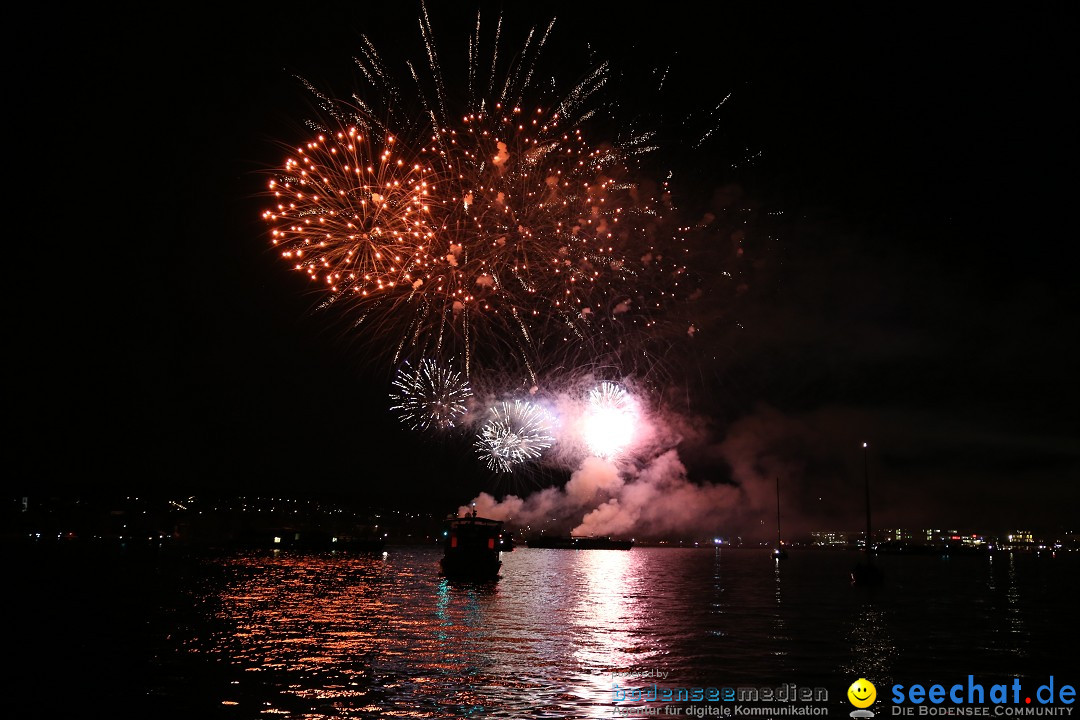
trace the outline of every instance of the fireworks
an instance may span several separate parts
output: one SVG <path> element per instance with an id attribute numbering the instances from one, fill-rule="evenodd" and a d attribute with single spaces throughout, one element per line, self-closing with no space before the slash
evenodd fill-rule
<path id="1" fill-rule="evenodd" d="M 622 120 L 601 92 L 614 74 L 605 63 L 589 68 L 567 92 L 558 89 L 562 62 L 542 70 L 541 57 L 554 23 L 529 34 L 520 50 L 500 56 L 501 17 L 495 27 L 493 45 L 482 40 L 480 16 L 469 42 L 466 79 L 456 85 L 444 76 L 426 8 L 421 4 L 422 60 L 406 62 L 403 87 L 370 40 L 362 36 L 357 62 L 363 87 L 347 99 L 328 96 L 305 81 L 320 109 L 303 144 L 288 149 L 284 163 L 270 174 L 263 215 L 273 245 L 285 262 L 323 295 L 319 306 L 348 319 L 350 338 L 363 344 L 370 360 L 399 368 L 390 391 L 391 410 L 412 430 L 437 432 L 480 421 L 465 410 L 470 396 L 508 397 L 511 387 L 565 397 L 575 376 L 634 377 L 635 388 L 670 388 L 667 364 L 702 328 L 694 302 L 708 293 L 740 291 L 732 273 L 691 270 L 688 246 L 693 243 L 741 257 L 744 219 L 731 216 L 727 242 L 712 242 L 711 213 L 695 224 L 679 224 L 668 179 L 654 183 L 638 162 L 655 149 L 654 134 Z M 545 452 L 553 443 L 553 417 L 533 403 L 517 400 L 495 405 L 475 436 L 475 448 L 490 469 L 506 473 L 527 462 L 569 455 Z M 583 410 L 576 390 L 573 414 L 563 412 L 568 443 L 609 460 L 626 453 L 640 420 L 636 401 L 615 383 L 594 387 Z M 596 120 L 614 120 L 615 134 L 600 132 Z"/>
<path id="2" fill-rule="evenodd" d="M 515 465 L 539 458 L 552 444 L 554 439 L 551 433 L 552 418 L 545 410 L 530 402 L 516 400 L 502 403 L 490 409 L 491 418 L 480 428 L 475 445 L 480 456 L 492 470 L 499 472 L 511 472 Z"/>
<path id="3" fill-rule="evenodd" d="M 465 403 L 471 396 L 471 391 L 467 382 L 460 373 L 440 366 L 434 361 L 423 359 L 415 371 L 407 364 L 399 371 L 393 383 L 390 398 L 392 402 L 391 410 L 397 412 L 402 423 L 416 430 L 423 431 L 434 429 L 446 430 L 453 427 L 455 423 L 467 410 Z"/>
<path id="4" fill-rule="evenodd" d="M 667 269 L 669 276 L 683 272 L 655 246 L 664 203 L 633 180 L 632 160 L 652 149 L 648 132 L 590 141 L 585 125 L 596 113 L 610 69 L 598 65 L 567 93 L 533 89 L 531 82 L 552 25 L 544 33 L 532 33 L 497 83 L 499 30 L 490 64 L 480 58 L 480 18 L 469 44 L 468 90 L 463 103 L 448 93 L 425 9 L 421 27 L 430 79 L 422 79 L 412 62 L 408 66 L 423 113 L 420 122 L 401 111 L 403 93 L 372 44 L 365 37 L 358 63 L 371 92 L 342 102 L 316 92 L 324 113 L 317 136 L 292 152 L 267 186 L 273 204 L 262 214 L 282 258 L 328 294 L 323 305 L 342 305 L 354 316 L 357 329 L 376 339 L 395 365 L 404 360 L 459 358 L 464 376 L 471 381 L 485 373 L 515 373 L 534 384 L 545 369 L 621 355 L 629 358 L 637 349 L 627 338 L 652 332 L 651 317 L 662 305 L 646 280 Z M 487 75 L 487 88 L 476 78 Z"/>
<path id="5" fill-rule="evenodd" d="M 583 423 L 583 438 L 590 452 L 599 457 L 610 459 L 619 455 L 631 442 L 639 419 L 636 404 L 631 396 L 621 386 L 608 382 L 604 382 L 590 391 Z"/>

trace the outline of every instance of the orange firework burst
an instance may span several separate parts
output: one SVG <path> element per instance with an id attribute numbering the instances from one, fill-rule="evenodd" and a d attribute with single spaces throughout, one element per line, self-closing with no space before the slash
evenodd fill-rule
<path id="1" fill-rule="evenodd" d="M 486 91 L 475 86 L 478 39 L 470 40 L 469 95 L 464 113 L 452 115 L 425 10 L 421 24 L 433 89 L 426 92 L 414 68 L 409 66 L 424 111 L 421 122 L 401 116 L 396 99 L 403 97 L 371 43 L 364 39 L 363 57 L 357 60 L 365 78 L 390 109 L 376 114 L 360 94 L 347 103 L 320 96 L 323 112 L 318 136 L 292 152 L 268 185 L 274 204 L 263 213 L 283 258 L 329 294 L 323 305 L 343 302 L 396 364 L 402 360 L 461 358 L 467 379 L 489 371 L 516 373 L 535 386 L 538 374 L 549 368 L 621 353 L 631 334 L 651 332 L 651 315 L 662 305 L 642 289 L 647 279 L 665 271 L 672 278 L 685 270 L 655 247 L 664 204 L 630 180 L 632 158 L 651 149 L 646 136 L 631 136 L 604 143 L 590 143 L 584 126 L 593 114 L 588 102 L 606 82 L 607 66 L 598 67 L 568 93 L 523 110 L 522 101 L 551 25 L 535 44 L 532 33 L 499 90 L 492 79 Z"/>
<path id="2" fill-rule="evenodd" d="M 321 135 L 286 160 L 284 174 L 270 181 L 268 188 L 278 202 L 262 216 L 275 227 L 271 233 L 273 245 L 280 246 L 282 257 L 334 293 L 344 286 L 363 296 L 413 284 L 415 275 L 434 264 L 429 252 L 434 233 L 430 226 L 428 198 L 433 179 L 432 169 L 416 163 L 407 164 L 393 153 L 394 138 L 390 136 L 379 150 L 355 128 L 346 128 L 329 137 Z"/>

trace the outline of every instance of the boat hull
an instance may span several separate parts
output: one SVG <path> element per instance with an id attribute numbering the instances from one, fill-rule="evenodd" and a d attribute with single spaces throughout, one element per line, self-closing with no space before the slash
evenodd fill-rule
<path id="1" fill-rule="evenodd" d="M 460 555 L 444 556 L 439 563 L 442 576 L 452 579 L 479 580 L 488 580 L 498 578 L 502 563 L 498 557 L 482 556 L 470 557 Z"/>
<path id="2" fill-rule="evenodd" d="M 454 579 L 483 580 L 498 578 L 502 563 L 501 556 L 503 526 L 501 521 L 478 517 L 474 514 L 470 516 L 451 518 L 448 523 L 444 541 L 444 554 L 440 562 L 441 573 L 446 577 Z"/>

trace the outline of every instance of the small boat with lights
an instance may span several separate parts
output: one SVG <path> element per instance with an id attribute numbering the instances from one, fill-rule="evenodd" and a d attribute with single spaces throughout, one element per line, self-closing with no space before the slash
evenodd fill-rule
<path id="1" fill-rule="evenodd" d="M 469 516 L 449 517 L 443 540 L 444 554 L 440 562 L 442 575 L 450 579 L 483 580 L 497 579 L 502 563 L 501 557 L 503 525 L 502 521 L 478 517 L 474 508 Z"/>
<path id="2" fill-rule="evenodd" d="M 530 548 L 553 549 L 566 549 L 587 550 L 594 549 L 617 550 L 630 550 L 633 545 L 633 540 L 618 540 L 603 536 L 572 536 L 566 537 L 548 536 L 529 540 L 526 546 Z"/>

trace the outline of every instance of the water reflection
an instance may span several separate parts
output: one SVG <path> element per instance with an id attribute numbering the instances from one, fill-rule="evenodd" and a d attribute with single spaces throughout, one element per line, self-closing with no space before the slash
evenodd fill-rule
<path id="1" fill-rule="evenodd" d="M 301 714 L 307 718 L 338 717 L 345 707 L 365 714 L 396 706 L 399 717 L 451 714 L 464 717 L 482 710 L 486 701 L 470 680 L 488 671 L 493 662 L 484 650 L 486 605 L 494 601 L 494 589 L 482 586 L 455 588 L 437 578 L 426 563 L 395 563 L 384 557 L 297 556 L 284 553 L 268 556 L 235 557 L 229 561 L 230 586 L 219 594 L 219 618 L 226 626 L 202 651 L 219 655 L 244 673 L 225 690 L 220 701 L 271 714 Z"/>
<path id="2" fill-rule="evenodd" d="M 640 584 L 641 578 L 630 570 L 630 553 L 597 550 L 575 552 L 573 573 L 576 577 L 576 606 L 571 618 L 578 632 L 574 656 L 584 669 L 604 669 L 621 668 L 634 660 L 635 648 L 628 646 L 628 639 L 636 628 L 633 597 Z"/>
<path id="3" fill-rule="evenodd" d="M 778 558 L 773 558 L 774 593 L 775 605 L 772 615 L 772 629 L 771 640 L 772 654 L 778 658 L 784 658 L 790 654 L 791 638 L 788 633 L 786 614 L 783 607 L 782 578 L 782 567 L 788 561 Z"/>
<path id="4" fill-rule="evenodd" d="M 610 716 L 614 685 L 619 682 L 626 686 L 625 673 L 648 661 L 650 654 L 647 646 L 638 643 L 640 622 L 636 599 L 641 595 L 642 575 L 631 563 L 632 553 L 623 551 L 587 550 L 574 552 L 573 564 L 576 604 L 570 617 L 573 625 L 573 658 L 578 670 L 578 685 L 571 691 L 579 705 L 588 710 L 587 717 Z"/>
<path id="5" fill-rule="evenodd" d="M 1021 610 L 1021 601 L 1022 601 L 1017 569 L 1017 554 L 1010 552 L 1008 556 L 1007 585 L 1007 592 L 1006 596 L 1007 602 L 1007 627 L 1010 634 L 1022 636 L 1026 634 L 1023 614 Z M 1024 655 L 1023 648 L 1016 643 L 1016 650 L 1019 657 Z"/>
<path id="6" fill-rule="evenodd" d="M 848 662 L 844 664 L 842 672 L 844 677 L 866 678 L 879 687 L 886 687 L 894 683 L 894 666 L 898 653 L 897 647 L 890 628 L 890 613 L 872 598 L 866 598 L 859 609 L 848 631 L 848 639 L 851 649 L 851 654 Z"/>
<path id="7" fill-rule="evenodd" d="M 1028 656 L 1029 633 L 1025 617 L 1029 604 L 1024 596 L 1025 590 L 1022 586 L 1018 564 L 1020 560 L 1017 553 L 1009 552 L 1004 554 L 991 554 L 989 578 L 987 584 L 991 592 L 992 605 L 989 609 L 991 614 L 989 626 L 989 645 L 987 649 L 1017 658 L 1024 658 Z"/>
<path id="8" fill-rule="evenodd" d="M 864 677 L 887 686 L 901 673 L 918 673 L 930 666 L 946 672 L 1024 672 L 1014 663 L 1037 646 L 1057 652 L 1045 664 L 1071 656 L 1065 631 L 1031 605 L 1053 600 L 1063 612 L 1070 595 L 1055 585 L 1035 584 L 1038 559 L 973 559 L 904 558 L 890 571 L 887 591 L 860 593 L 841 580 L 851 560 L 844 554 L 799 555 L 777 565 L 764 551 L 651 549 L 578 551 L 526 549 L 505 554 L 501 578 L 495 583 L 452 583 L 439 576 L 437 548 L 395 549 L 385 556 L 242 555 L 213 559 L 196 591 L 195 611 L 167 625 L 171 646 L 209 661 L 204 695 L 239 719 L 282 715 L 313 720 L 335 717 L 478 717 L 596 718 L 612 716 L 613 685 L 647 687 L 655 680 L 641 671 L 655 669 L 668 674 L 659 686 L 771 685 L 786 682 L 834 687 L 837 679 Z M 173 673 L 184 681 L 160 692 L 187 693 L 190 668 Z M 989 649 L 973 659 L 964 649 Z M 1063 572 L 1060 577 L 1075 584 L 1076 574 Z"/>
<path id="9" fill-rule="evenodd" d="M 225 626 L 203 650 L 209 654 L 220 656 L 244 674 L 224 691 L 220 702 L 248 707 L 257 705 L 263 713 L 290 713 L 314 708 L 316 712 L 334 713 L 343 701 L 362 706 L 378 699 L 372 696 L 373 659 L 383 640 L 375 630 L 379 619 L 392 611 L 384 595 L 387 582 L 385 561 L 380 557 L 293 556 L 284 552 L 267 556 L 236 557 L 226 568 L 233 581 L 218 597 L 218 618 Z M 265 688 L 279 689 L 270 698 L 264 696 Z"/>
<path id="10" fill-rule="evenodd" d="M 216 592 L 218 631 L 192 650 L 219 658 L 239 673 L 221 688 L 219 701 L 264 714 L 301 715 L 306 718 L 339 717 L 343 712 L 374 713 L 394 708 L 393 717 L 433 717 L 504 716 L 565 717 L 569 707 L 576 718 L 610 716 L 613 671 L 646 663 L 653 652 L 641 625 L 638 605 L 648 593 L 628 551 L 551 551 L 519 553 L 505 560 L 503 576 L 498 583 L 451 582 L 436 575 L 437 556 L 422 551 L 380 557 L 300 556 L 287 553 L 234 557 L 225 561 L 227 586 Z"/>

